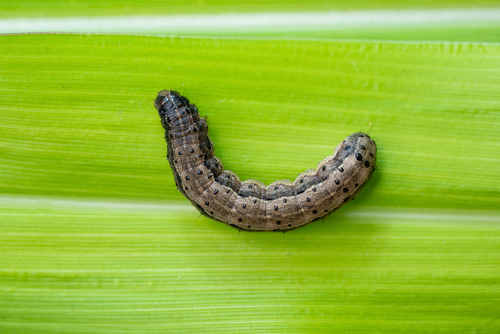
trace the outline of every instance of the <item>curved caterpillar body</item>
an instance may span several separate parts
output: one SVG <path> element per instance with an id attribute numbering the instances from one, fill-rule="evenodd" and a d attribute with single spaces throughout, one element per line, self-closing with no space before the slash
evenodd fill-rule
<path id="1" fill-rule="evenodd" d="M 288 180 L 275 181 L 267 187 L 261 182 L 253 180 L 240 181 L 237 175 L 229 170 L 225 171 L 221 162 L 214 154 L 214 147 L 208 135 L 208 128 L 206 120 L 200 117 L 195 105 L 175 91 L 164 90 L 159 92 L 154 104 L 160 116 L 165 132 L 168 150 L 167 158 L 173 171 L 178 190 L 204 215 L 240 230 L 257 231 L 288 231 L 326 217 L 344 204 L 356 197 L 361 189 L 370 179 L 375 169 L 376 151 L 375 142 L 365 133 L 355 133 L 349 136 L 336 147 L 334 154 L 321 161 L 315 170 L 310 169 L 299 175 L 293 183 Z"/>

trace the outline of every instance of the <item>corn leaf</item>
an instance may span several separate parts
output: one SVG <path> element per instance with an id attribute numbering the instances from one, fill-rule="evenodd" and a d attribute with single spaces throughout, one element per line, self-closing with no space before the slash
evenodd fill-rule
<path id="1" fill-rule="evenodd" d="M 500 331 L 500 243 L 500 45 L 471 43 L 316 41 L 277 39 L 174 38 L 108 35 L 26 35 L 0 37 L 0 290 L 0 331 L 10 333 L 139 333 L 259 333 L 382 333 L 437 332 L 494 333 Z M 164 135 L 152 100 L 161 89 L 175 89 L 186 95 L 207 118 L 216 155 L 243 179 L 252 178 L 269 183 L 280 178 L 290 179 L 332 153 L 335 146 L 351 132 L 366 131 L 376 140 L 379 149 L 376 174 L 357 199 L 327 219 L 288 233 L 242 233 L 203 217 L 177 191 L 167 162 Z"/>

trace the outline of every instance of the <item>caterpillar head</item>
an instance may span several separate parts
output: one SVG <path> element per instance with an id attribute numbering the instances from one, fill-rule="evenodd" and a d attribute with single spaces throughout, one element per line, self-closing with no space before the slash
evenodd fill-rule
<path id="1" fill-rule="evenodd" d="M 182 96 L 177 92 L 172 90 L 161 90 L 158 94 L 154 102 L 154 106 L 158 111 L 161 117 L 164 117 L 169 111 L 174 110 L 186 105 L 189 105 L 189 101 L 186 97 Z"/>

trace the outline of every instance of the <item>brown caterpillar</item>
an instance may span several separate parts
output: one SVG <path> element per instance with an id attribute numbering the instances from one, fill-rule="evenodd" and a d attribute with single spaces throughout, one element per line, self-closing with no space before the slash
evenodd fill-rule
<path id="1" fill-rule="evenodd" d="M 159 92 L 154 104 L 160 116 L 164 128 L 168 151 L 167 157 L 173 172 L 178 190 L 205 216 L 229 225 L 240 230 L 257 231 L 288 231 L 326 217 L 349 201 L 355 198 L 371 177 L 375 169 L 376 151 L 375 142 L 367 135 L 361 132 L 352 134 L 336 147 L 334 154 L 321 161 L 315 170 L 310 169 L 299 175 L 293 183 L 288 180 L 275 181 L 266 187 L 262 182 L 253 180 L 240 181 L 237 175 L 230 171 L 225 171 L 221 162 L 214 154 L 214 147 L 208 135 L 207 120 L 200 118 L 197 107 L 185 97 L 174 91 L 164 90 Z"/>

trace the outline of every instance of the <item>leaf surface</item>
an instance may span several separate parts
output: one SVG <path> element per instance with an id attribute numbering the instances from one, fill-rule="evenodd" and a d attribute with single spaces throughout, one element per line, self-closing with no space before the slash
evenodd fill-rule
<path id="1" fill-rule="evenodd" d="M 500 272 L 500 199 L 500 45 L 461 43 L 421 43 L 175 38 L 87 35 L 29 35 L 0 37 L 0 322 L 0 329 L 8 333 L 173 332 L 255 333 L 354 332 L 499 332 Z M 376 140 L 379 149 L 376 174 L 357 199 L 325 220 L 283 235 L 274 233 L 242 233 L 200 216 L 177 191 L 166 159 L 166 145 L 152 98 L 165 87 L 184 92 L 207 118 L 216 155 L 243 179 L 252 178 L 268 183 L 281 178 L 290 179 L 332 153 L 336 145 L 351 132 L 366 131 Z"/>

